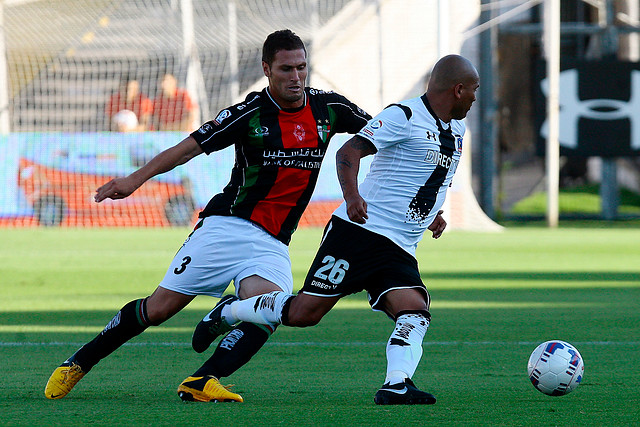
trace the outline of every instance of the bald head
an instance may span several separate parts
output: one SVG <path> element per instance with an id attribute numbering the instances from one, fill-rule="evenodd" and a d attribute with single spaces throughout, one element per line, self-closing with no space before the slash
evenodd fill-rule
<path id="1" fill-rule="evenodd" d="M 479 76 L 477 71 L 470 61 L 460 55 L 449 55 L 442 58 L 434 65 L 429 82 L 426 94 L 428 101 L 438 117 L 447 123 L 452 119 L 460 120 L 464 118 L 476 99 L 475 93 L 479 86 Z"/>
<path id="2" fill-rule="evenodd" d="M 428 92 L 441 92 L 452 88 L 460 83 L 467 85 L 478 81 L 479 77 L 477 71 L 470 61 L 463 57 L 458 55 L 447 55 L 439 60 L 434 66 L 431 75 L 428 86 Z"/>

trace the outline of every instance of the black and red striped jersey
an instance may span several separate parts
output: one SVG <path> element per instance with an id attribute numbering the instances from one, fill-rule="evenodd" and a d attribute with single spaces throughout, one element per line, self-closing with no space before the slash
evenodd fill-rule
<path id="1" fill-rule="evenodd" d="M 230 181 L 223 191 L 212 198 L 199 216 L 204 217 L 215 215 L 235 216 L 249 220 L 263 228 L 283 243 L 288 244 L 311 197 L 316 184 L 321 164 L 332 136 L 338 133 L 357 133 L 372 117 L 343 96 L 337 93 L 305 88 L 305 104 L 297 109 L 281 109 L 266 89 L 250 93 L 243 102 L 220 111 L 215 119 L 205 123 L 191 135 L 207 154 L 235 145 L 235 161 Z"/>

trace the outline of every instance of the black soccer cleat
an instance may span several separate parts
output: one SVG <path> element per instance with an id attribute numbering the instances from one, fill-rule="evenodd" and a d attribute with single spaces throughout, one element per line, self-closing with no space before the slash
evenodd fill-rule
<path id="1" fill-rule="evenodd" d="M 222 308 L 227 305 L 239 299 L 233 295 L 228 295 L 220 299 L 220 300 L 211 312 L 210 312 L 199 322 L 194 331 L 192 339 L 192 347 L 197 353 L 201 353 L 207 350 L 211 344 L 217 337 L 226 333 L 233 329 L 233 325 L 229 325 L 221 316 Z"/>
<path id="2" fill-rule="evenodd" d="M 374 398 L 374 402 L 379 405 L 402 405 L 425 404 L 432 404 L 436 403 L 436 399 L 434 395 L 420 390 L 414 384 L 411 379 L 407 378 L 404 382 L 392 385 L 385 383 L 377 392 Z"/>

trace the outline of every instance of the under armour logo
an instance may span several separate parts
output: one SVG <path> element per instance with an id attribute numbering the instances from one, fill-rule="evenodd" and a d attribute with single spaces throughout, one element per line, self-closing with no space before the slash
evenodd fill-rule
<path id="1" fill-rule="evenodd" d="M 435 133 L 430 131 L 426 131 L 426 138 L 428 141 L 433 140 L 433 141 L 437 141 L 437 137 Z"/>
<path id="2" fill-rule="evenodd" d="M 640 110 L 640 71 L 631 71 L 631 94 L 628 102 L 612 99 L 597 99 L 583 100 L 579 99 L 578 84 L 579 80 L 578 70 L 570 69 L 560 73 L 559 81 L 560 91 L 559 98 L 560 106 L 559 119 L 562 125 L 559 130 L 559 141 L 562 146 L 573 149 L 578 147 L 578 122 L 581 117 L 604 121 L 608 120 L 629 119 L 631 123 L 631 149 L 640 149 L 640 124 L 638 114 Z M 546 119 L 541 128 L 541 135 L 546 138 L 549 134 L 548 123 Z M 547 96 L 549 88 L 548 79 L 544 79 L 541 83 L 542 92 Z"/>

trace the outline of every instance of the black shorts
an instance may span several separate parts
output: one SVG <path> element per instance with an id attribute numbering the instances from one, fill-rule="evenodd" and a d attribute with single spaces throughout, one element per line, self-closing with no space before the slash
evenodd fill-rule
<path id="1" fill-rule="evenodd" d="M 373 309 L 382 311 L 379 305 L 382 296 L 389 291 L 397 289 L 415 288 L 424 294 L 428 309 L 429 306 L 429 295 L 420 277 L 416 259 L 388 238 L 337 217 L 333 215 L 325 230 L 323 239 L 300 292 L 311 295 L 329 297 L 344 296 L 367 290 L 370 304 Z"/>

